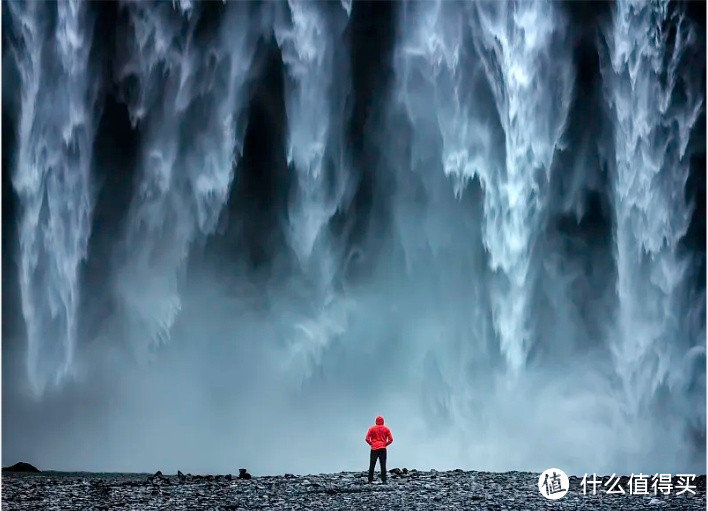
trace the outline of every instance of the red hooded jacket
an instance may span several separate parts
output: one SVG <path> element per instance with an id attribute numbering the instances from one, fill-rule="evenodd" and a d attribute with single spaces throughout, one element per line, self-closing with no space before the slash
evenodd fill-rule
<path id="1" fill-rule="evenodd" d="M 382 416 L 376 416 L 376 425 L 370 427 L 367 432 L 365 440 L 371 447 L 372 450 L 376 450 L 385 448 L 393 442 L 393 437 L 389 428 L 384 425 L 384 420 Z"/>

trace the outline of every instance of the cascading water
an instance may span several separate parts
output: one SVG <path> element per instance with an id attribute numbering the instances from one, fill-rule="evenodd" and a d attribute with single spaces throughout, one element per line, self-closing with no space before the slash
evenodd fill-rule
<path id="1" fill-rule="evenodd" d="M 289 3 L 250 2 L 2 3 L 6 21 L 3 50 L 3 111 L 16 138 L 3 137 L 3 150 L 9 153 L 18 218 L 5 216 L 2 223 L 17 222 L 18 298 L 4 288 L 3 300 L 21 300 L 25 332 L 15 332 L 3 341 L 3 456 L 28 456 L 55 468 L 108 470 L 216 470 L 241 460 L 256 472 L 356 470 L 361 426 L 382 412 L 396 432 L 401 465 L 533 470 L 556 466 L 575 472 L 705 471 L 705 288 L 705 257 L 696 226 L 705 221 L 704 196 L 690 185 L 704 173 L 705 25 L 684 4 L 564 4 L 548 2 Z M 321 425 L 329 456 L 314 460 L 306 442 L 293 441 L 314 428 Z M 123 177 L 130 182 L 117 205 L 105 198 Z M 242 438 L 268 438 L 270 450 Z M 602 436 L 601 446 L 577 441 Z M 10 348 L 25 336 L 27 350 Z"/>
<path id="2" fill-rule="evenodd" d="M 290 2 L 291 23 L 278 28 L 275 33 L 282 51 L 284 64 L 295 85 L 286 90 L 286 106 L 288 118 L 289 139 L 287 148 L 288 162 L 297 171 L 300 196 L 293 212 L 291 243 L 301 261 L 307 259 L 322 228 L 332 215 L 337 204 L 327 207 L 326 199 L 323 195 L 323 168 L 328 139 L 335 137 L 329 135 L 337 126 L 329 120 L 335 105 L 330 105 L 331 91 L 331 82 L 334 78 L 334 44 L 320 44 L 330 38 L 327 19 L 320 11 L 320 5 L 304 2 Z"/>
<path id="3" fill-rule="evenodd" d="M 612 109 L 614 128 L 613 193 L 619 304 L 615 337 L 611 341 L 618 373 L 622 379 L 628 403 L 642 408 L 661 384 L 684 387 L 685 365 L 702 350 L 704 332 L 689 332 L 690 325 L 685 319 L 692 311 L 685 299 L 692 275 L 690 256 L 680 253 L 679 244 L 689 228 L 691 209 L 685 195 L 689 172 L 688 144 L 690 135 L 703 109 L 704 97 L 699 84 L 691 81 L 679 69 L 684 52 L 696 41 L 695 30 L 681 13 L 670 14 L 667 4 L 620 2 L 606 41 L 609 55 L 603 73 L 606 83 L 607 100 Z M 668 41 L 673 30 L 673 41 Z"/>
<path id="4" fill-rule="evenodd" d="M 492 296 L 495 322 L 502 349 L 512 369 L 518 369 L 524 362 L 530 340 L 527 322 L 529 295 L 529 268 L 535 233 L 538 229 L 538 218 L 545 202 L 544 180 L 548 180 L 552 161 L 565 126 L 573 83 L 573 74 L 563 22 L 552 3 L 485 4 L 476 3 L 477 18 L 471 35 L 480 39 L 476 46 L 496 102 L 505 136 L 506 155 L 504 169 L 479 168 L 485 193 L 485 244 L 491 256 L 490 263 L 493 270 L 502 270 L 509 282 Z"/>
<path id="5" fill-rule="evenodd" d="M 323 349 L 334 332 L 340 332 L 341 328 L 327 317 L 344 313 L 331 311 L 331 286 L 336 264 L 329 249 L 325 227 L 341 204 L 346 188 L 346 155 L 343 147 L 344 93 L 349 84 L 345 73 L 339 71 L 348 67 L 341 62 L 347 57 L 342 46 L 337 44 L 337 39 L 342 37 L 350 6 L 326 5 L 293 0 L 288 3 L 288 10 L 281 10 L 273 31 L 282 53 L 283 66 L 293 85 L 285 90 L 285 100 L 288 123 L 287 162 L 297 175 L 297 191 L 289 209 L 289 243 L 301 264 L 306 266 L 316 259 L 317 270 L 311 274 L 319 283 L 318 313 L 315 318 L 304 318 L 294 324 L 295 332 L 290 338 L 293 360 L 315 356 Z M 315 258 L 311 256 L 317 242 L 320 251 Z M 328 11 L 336 11 L 329 16 Z"/>
<path id="6" fill-rule="evenodd" d="M 401 93 L 410 117 L 419 118 L 429 114 L 413 110 L 430 111 L 440 127 L 444 173 L 455 178 L 457 191 L 461 193 L 467 181 L 478 175 L 484 190 L 484 242 L 490 256 L 491 269 L 500 273 L 500 279 L 491 296 L 495 327 L 502 350 L 510 367 L 518 371 L 524 364 L 532 337 L 528 325 L 531 253 L 545 199 L 544 182 L 548 180 L 553 156 L 559 144 L 567 116 L 573 85 L 573 71 L 562 22 L 553 3 L 475 3 L 465 9 L 454 3 L 432 2 L 422 6 L 414 6 L 411 15 L 418 18 L 410 41 L 402 49 L 401 75 L 409 76 L 417 65 L 416 75 L 433 81 L 432 103 L 420 97 L 414 104 L 408 97 L 410 82 L 402 84 Z M 504 136 L 504 145 L 494 146 L 489 117 L 480 103 L 489 99 L 470 92 L 485 77 L 492 92 Z M 465 39 L 473 39 L 476 51 L 472 54 L 464 49 Z"/>
<path id="7" fill-rule="evenodd" d="M 179 276 L 186 259 L 189 245 L 196 237 L 213 231 L 228 194 L 233 175 L 233 166 L 241 151 L 243 135 L 237 128 L 238 117 L 245 104 L 242 90 L 249 72 L 254 44 L 243 8 L 234 7 L 225 13 L 226 21 L 215 33 L 197 33 L 198 18 L 191 16 L 191 4 L 183 2 L 178 10 L 168 3 L 149 4 L 131 3 L 123 7 L 129 11 L 129 32 L 124 39 L 126 60 L 120 63 L 119 79 L 134 89 L 125 92 L 133 121 L 143 126 L 144 132 L 139 165 L 140 183 L 131 206 L 129 226 L 125 242 L 125 265 L 118 275 L 118 290 L 131 314 L 145 330 L 147 339 L 166 339 L 181 307 Z M 148 284 L 141 288 L 123 284 L 137 281 Z M 198 130 L 187 133 L 185 127 L 198 123 Z"/>
<path id="8" fill-rule="evenodd" d="M 22 308 L 27 327 L 27 368 L 29 380 L 35 392 L 40 393 L 48 383 L 58 383 L 71 371 L 76 341 L 78 300 L 79 264 L 86 255 L 93 205 L 90 170 L 96 111 L 97 87 L 90 78 L 94 72 L 90 60 L 91 41 L 93 37 L 92 20 L 86 5 L 80 2 L 64 2 L 55 4 L 8 4 L 8 12 L 20 32 L 13 54 L 21 79 L 21 116 L 17 127 L 19 148 L 13 182 L 22 207 L 20 223 L 20 277 Z"/>

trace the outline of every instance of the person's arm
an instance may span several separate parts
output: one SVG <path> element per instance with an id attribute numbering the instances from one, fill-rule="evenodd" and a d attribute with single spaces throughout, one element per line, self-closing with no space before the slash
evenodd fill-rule
<path id="1" fill-rule="evenodd" d="M 387 433 L 387 441 L 386 446 L 391 445 L 389 444 L 393 443 L 393 437 L 391 432 L 390 429 L 389 429 Z"/>
<path id="2" fill-rule="evenodd" d="M 371 428 L 369 428 L 366 435 L 365 440 L 367 444 L 372 445 L 371 434 L 372 433 Z"/>

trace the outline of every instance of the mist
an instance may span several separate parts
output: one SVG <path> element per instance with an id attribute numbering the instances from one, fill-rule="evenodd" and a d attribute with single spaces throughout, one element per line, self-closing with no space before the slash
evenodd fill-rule
<path id="1" fill-rule="evenodd" d="M 5 466 L 22 459 L 47 470 L 222 473 L 246 466 L 253 475 L 361 470 L 367 461 L 366 429 L 380 413 L 394 434 L 388 465 L 422 469 L 530 470 L 559 467 L 569 473 L 705 473 L 705 10 L 699 3 L 414 2 L 3 3 L 3 221 L 2 458 Z"/>

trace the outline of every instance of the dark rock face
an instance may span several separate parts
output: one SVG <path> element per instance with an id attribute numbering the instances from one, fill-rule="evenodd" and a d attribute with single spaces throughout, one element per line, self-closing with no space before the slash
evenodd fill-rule
<path id="1" fill-rule="evenodd" d="M 2 468 L 2 472 L 20 472 L 37 473 L 42 472 L 32 465 L 28 463 L 24 462 L 19 462 L 9 467 Z"/>
<path id="2" fill-rule="evenodd" d="M 604 489 L 595 495 L 583 494 L 579 477 L 570 476 L 570 491 L 558 501 L 547 501 L 538 491 L 538 473 L 518 472 L 499 473 L 454 471 L 442 472 L 392 469 L 389 484 L 366 484 L 367 472 L 293 476 L 274 476 L 254 477 L 248 482 L 235 478 L 208 476 L 165 476 L 160 472 L 146 478 L 134 475 L 55 473 L 32 475 L 10 472 L 3 474 L 2 511 L 59 509 L 178 510 L 188 509 L 249 510 L 255 509 L 282 510 L 330 510 L 375 509 L 398 510 L 492 510 L 559 511 L 582 510 L 633 511 L 638 509 L 675 510 L 704 510 L 706 499 L 706 475 L 699 476 L 694 480 L 695 493 L 655 493 L 650 489 L 648 495 L 607 494 Z M 604 476 L 600 489 L 610 477 Z"/>

